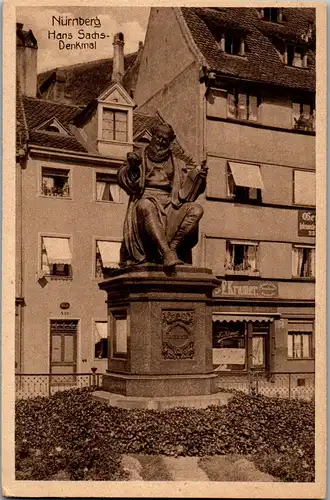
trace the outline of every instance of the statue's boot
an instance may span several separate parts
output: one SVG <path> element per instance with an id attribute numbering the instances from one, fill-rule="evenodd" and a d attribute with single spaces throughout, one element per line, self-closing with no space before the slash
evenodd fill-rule
<path id="1" fill-rule="evenodd" d="M 184 244 L 184 241 L 188 239 L 192 235 L 196 229 L 199 221 L 202 215 L 202 209 L 197 205 L 193 205 L 191 210 L 187 214 L 183 220 L 180 226 L 176 232 L 170 243 L 170 249 L 176 252 L 180 244 Z"/>

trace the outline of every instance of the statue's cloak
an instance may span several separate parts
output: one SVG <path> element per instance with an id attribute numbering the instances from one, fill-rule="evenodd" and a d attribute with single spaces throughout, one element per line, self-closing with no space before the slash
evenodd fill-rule
<path id="1" fill-rule="evenodd" d="M 160 218 L 166 226 L 165 228 L 168 241 L 170 241 L 181 222 L 179 209 L 182 205 L 182 201 L 180 197 L 180 190 L 184 183 L 187 176 L 187 170 L 185 162 L 175 157 L 170 153 L 169 161 L 171 161 L 173 166 L 173 172 L 172 189 L 168 206 L 164 208 L 154 196 L 144 193 L 147 165 L 146 151 L 145 149 L 140 153 L 138 169 L 140 174 L 133 178 L 129 163 L 125 162 L 118 172 L 118 185 L 130 196 L 124 224 L 123 239 L 120 258 L 122 265 L 128 265 L 146 262 L 147 258 L 146 251 L 146 244 L 143 240 L 139 230 L 136 209 L 137 202 L 143 197 L 149 199 L 155 204 Z"/>

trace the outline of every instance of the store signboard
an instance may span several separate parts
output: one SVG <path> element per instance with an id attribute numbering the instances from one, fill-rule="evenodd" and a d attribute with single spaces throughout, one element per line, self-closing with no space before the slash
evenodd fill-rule
<path id="1" fill-rule="evenodd" d="M 298 213 L 298 236 L 304 236 L 315 237 L 316 233 L 316 211 L 314 210 L 299 210 Z"/>
<path id="2" fill-rule="evenodd" d="M 231 281 L 223 280 L 220 287 L 216 288 L 213 293 L 213 297 L 231 296 L 238 297 L 254 297 L 267 298 L 278 297 L 279 294 L 278 289 L 278 283 L 274 282 L 266 281 L 260 281 L 250 280 L 242 282 L 243 281 Z"/>

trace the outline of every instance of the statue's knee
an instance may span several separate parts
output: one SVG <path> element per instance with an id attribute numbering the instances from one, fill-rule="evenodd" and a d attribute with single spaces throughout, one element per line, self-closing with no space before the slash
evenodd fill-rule
<path id="1" fill-rule="evenodd" d="M 194 216 L 198 220 L 203 216 L 204 210 L 202 206 L 196 203 L 192 203 L 190 209 L 190 214 Z"/>
<path id="2" fill-rule="evenodd" d="M 149 211 L 152 210 L 153 204 L 149 199 L 141 199 L 137 202 L 136 209 L 140 216 L 141 215 L 145 215 L 151 212 Z"/>

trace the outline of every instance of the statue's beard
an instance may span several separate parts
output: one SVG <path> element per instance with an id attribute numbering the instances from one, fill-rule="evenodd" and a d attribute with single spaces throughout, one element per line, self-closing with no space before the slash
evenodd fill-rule
<path id="1" fill-rule="evenodd" d="M 169 157 L 170 153 L 170 147 L 168 146 L 165 148 L 161 148 L 156 145 L 149 144 L 146 149 L 147 155 L 149 159 L 155 162 L 160 162 L 164 161 Z"/>

